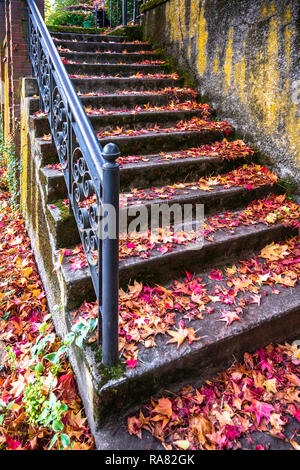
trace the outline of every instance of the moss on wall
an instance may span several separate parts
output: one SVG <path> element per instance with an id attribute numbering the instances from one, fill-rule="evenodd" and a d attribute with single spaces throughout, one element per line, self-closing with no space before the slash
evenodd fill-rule
<path id="1" fill-rule="evenodd" d="M 258 0 L 254 2 L 250 0 L 170 0 L 146 12 L 143 17 L 145 34 L 156 46 L 163 47 L 168 55 L 172 56 L 181 67 L 190 71 L 194 76 L 201 94 L 211 101 L 228 120 L 245 136 L 257 143 L 261 150 L 272 156 L 283 176 L 289 174 L 300 181 L 300 79 L 299 36 L 300 3 L 295 0 Z"/>

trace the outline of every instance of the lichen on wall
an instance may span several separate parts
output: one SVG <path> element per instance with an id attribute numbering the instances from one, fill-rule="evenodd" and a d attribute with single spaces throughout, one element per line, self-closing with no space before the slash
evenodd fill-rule
<path id="1" fill-rule="evenodd" d="M 194 78 L 203 97 L 217 107 L 222 116 L 231 122 L 243 136 L 271 157 L 283 176 L 290 175 L 300 181 L 300 81 L 299 32 L 300 2 L 295 0 L 199 0 L 170 0 L 145 13 L 144 18 L 144 28 L 146 36 L 156 45 L 165 48 L 167 54 L 171 55 L 182 69 L 189 71 Z"/>

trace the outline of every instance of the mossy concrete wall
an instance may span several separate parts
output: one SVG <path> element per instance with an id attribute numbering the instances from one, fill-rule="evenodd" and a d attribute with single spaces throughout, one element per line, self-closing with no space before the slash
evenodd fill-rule
<path id="1" fill-rule="evenodd" d="M 202 96 L 216 106 L 222 116 L 234 125 L 243 137 L 253 142 L 260 150 L 273 158 L 281 176 L 290 176 L 300 182 L 300 65 L 299 38 L 300 2 L 296 0 L 170 0 L 143 13 L 144 35 L 151 40 L 154 45 L 165 49 L 166 53 L 174 58 L 181 69 L 191 73 Z"/>

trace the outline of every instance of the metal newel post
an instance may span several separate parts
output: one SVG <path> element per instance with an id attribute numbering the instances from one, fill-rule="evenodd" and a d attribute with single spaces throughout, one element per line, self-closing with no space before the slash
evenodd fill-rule
<path id="1" fill-rule="evenodd" d="M 123 0 L 122 17 L 122 22 L 123 26 L 127 26 L 127 0 Z"/>
<path id="2" fill-rule="evenodd" d="M 133 24 L 134 26 L 136 22 L 137 12 L 137 6 L 138 0 L 134 0 L 133 3 Z"/>
<path id="3" fill-rule="evenodd" d="M 103 197 L 104 211 L 109 210 L 104 216 L 108 218 L 108 229 L 102 241 L 102 359 L 105 366 L 110 366 L 116 364 L 119 358 L 118 341 L 118 322 L 119 318 L 118 305 L 119 275 L 119 165 L 115 162 L 120 154 L 119 148 L 114 144 L 110 143 L 105 146 L 101 154 L 106 161 L 103 167 Z"/>
<path id="4" fill-rule="evenodd" d="M 98 22 L 98 6 L 96 3 L 95 8 L 95 34 L 97 34 Z"/>

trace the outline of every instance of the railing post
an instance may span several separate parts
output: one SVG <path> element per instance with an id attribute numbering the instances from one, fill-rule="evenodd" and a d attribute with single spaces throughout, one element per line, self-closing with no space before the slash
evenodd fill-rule
<path id="1" fill-rule="evenodd" d="M 123 0 L 122 11 L 122 22 L 123 26 L 127 26 L 127 0 Z"/>
<path id="2" fill-rule="evenodd" d="M 115 162 L 120 153 L 118 147 L 114 144 L 107 144 L 102 151 L 102 156 L 106 161 L 103 167 L 103 199 L 104 211 L 111 208 L 113 210 L 108 212 L 108 223 L 109 227 L 107 236 L 103 236 L 102 245 L 102 343 L 102 358 L 104 365 L 109 366 L 116 364 L 119 358 L 118 341 L 118 316 L 119 318 L 118 305 L 119 275 L 119 165 Z"/>
<path id="3" fill-rule="evenodd" d="M 97 34 L 98 26 L 98 6 L 96 3 L 95 8 L 95 34 Z"/>

